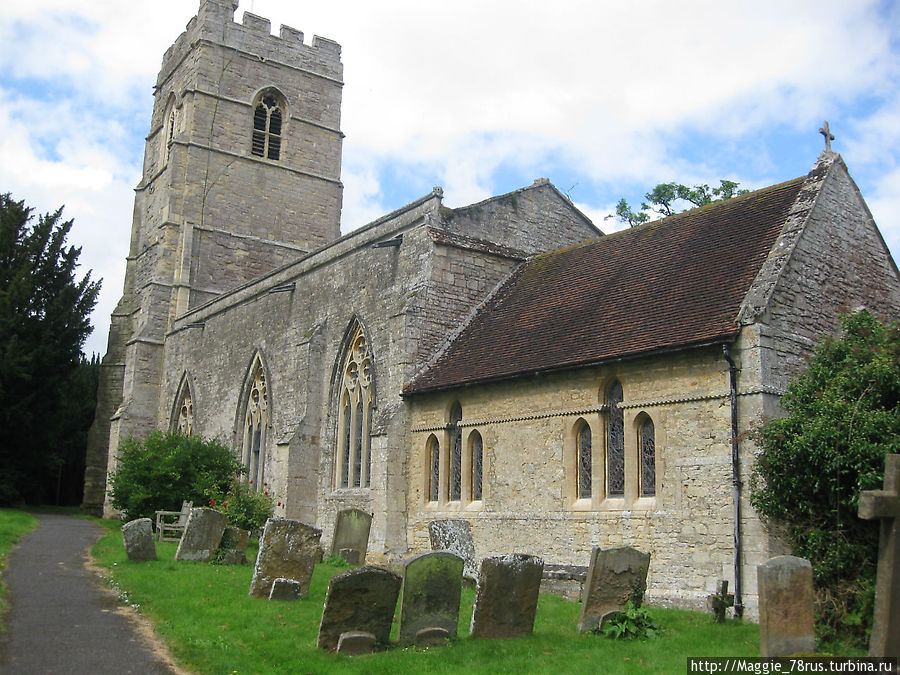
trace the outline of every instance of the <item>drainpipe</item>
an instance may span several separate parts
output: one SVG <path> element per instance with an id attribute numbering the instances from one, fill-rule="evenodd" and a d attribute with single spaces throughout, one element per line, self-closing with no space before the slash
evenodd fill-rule
<path id="1" fill-rule="evenodd" d="M 725 344 L 723 348 L 724 356 L 729 365 L 730 386 L 731 422 L 732 476 L 734 515 L 734 614 L 735 618 L 741 618 L 743 613 L 741 563 L 742 555 L 741 516 L 741 493 L 738 420 L 737 409 L 737 367 L 731 356 L 729 345 Z"/>

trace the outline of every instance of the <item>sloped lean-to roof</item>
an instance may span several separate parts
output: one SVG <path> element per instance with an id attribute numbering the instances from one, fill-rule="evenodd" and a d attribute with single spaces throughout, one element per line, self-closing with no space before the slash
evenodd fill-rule
<path id="1" fill-rule="evenodd" d="M 804 177 L 593 240 L 538 256 L 521 265 L 487 302 L 437 360 L 404 387 L 404 394 L 413 394 L 574 367 L 733 339 L 739 330 L 737 318 L 743 299 L 779 234 L 803 183 Z"/>

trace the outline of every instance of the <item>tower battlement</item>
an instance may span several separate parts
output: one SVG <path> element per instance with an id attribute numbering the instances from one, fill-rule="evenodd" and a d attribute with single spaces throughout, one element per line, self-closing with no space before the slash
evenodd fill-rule
<path id="1" fill-rule="evenodd" d="M 161 87 L 183 60 L 197 41 L 203 40 L 245 53 L 264 61 L 272 61 L 341 81 L 343 74 L 340 45 L 335 41 L 315 35 L 309 45 L 305 43 L 303 31 L 284 24 L 280 25 L 279 35 L 272 35 L 270 19 L 244 11 L 241 23 L 234 22 L 234 14 L 238 6 L 237 0 L 201 0 L 198 12 L 187 24 L 185 30 L 175 41 L 165 53 L 156 88 Z"/>

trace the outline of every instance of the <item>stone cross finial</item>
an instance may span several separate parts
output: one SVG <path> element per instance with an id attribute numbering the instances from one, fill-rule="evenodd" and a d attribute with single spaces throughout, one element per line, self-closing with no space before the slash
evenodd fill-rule
<path id="1" fill-rule="evenodd" d="M 869 655 L 880 657 L 900 657 L 900 454 L 887 454 L 885 460 L 884 490 L 863 491 L 860 496 L 858 515 L 863 520 L 881 519 L 881 526 L 876 583 L 876 596 L 873 627 L 870 642 Z"/>
<path id="2" fill-rule="evenodd" d="M 825 120 L 823 127 L 819 128 L 819 132 L 824 136 L 826 145 L 826 151 L 831 151 L 831 143 L 836 137 L 830 132 L 829 125 L 827 120 Z"/>

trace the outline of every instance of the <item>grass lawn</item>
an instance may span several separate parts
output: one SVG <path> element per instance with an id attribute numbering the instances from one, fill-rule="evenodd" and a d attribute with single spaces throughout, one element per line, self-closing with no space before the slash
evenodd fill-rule
<path id="1" fill-rule="evenodd" d="M 13 546 L 19 539 L 37 526 L 38 520 L 33 516 L 25 511 L 10 509 L 0 509 L 0 576 L 4 572 L 6 564 L 6 558 Z M 7 606 L 6 599 L 7 590 L 4 584 L 0 580 L 0 631 L 4 628 L 4 617 Z"/>
<path id="2" fill-rule="evenodd" d="M 662 673 L 685 672 L 687 656 L 758 656 L 758 626 L 733 621 L 717 626 L 709 615 L 675 610 L 650 609 L 662 632 L 661 637 L 641 642 L 614 641 L 594 634 L 579 635 L 575 629 L 580 605 L 549 595 L 541 595 L 533 636 L 507 640 L 470 639 L 467 634 L 475 591 L 463 590 L 458 639 L 439 649 L 396 648 L 356 659 L 323 652 L 315 646 L 328 580 L 342 569 L 324 563 L 317 566 L 308 597 L 295 603 L 248 598 L 252 565 L 237 567 L 173 561 L 176 544 L 158 544 L 159 561 L 134 563 L 126 559 L 118 530 L 120 522 L 104 521 L 111 532 L 99 541 L 92 552 L 99 565 L 107 569 L 122 594 L 153 622 L 179 663 L 197 673 L 226 674 L 287 673 L 555 673 Z"/>

